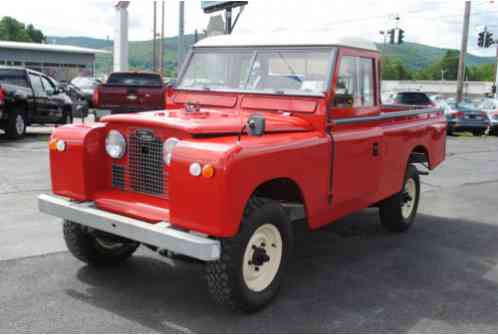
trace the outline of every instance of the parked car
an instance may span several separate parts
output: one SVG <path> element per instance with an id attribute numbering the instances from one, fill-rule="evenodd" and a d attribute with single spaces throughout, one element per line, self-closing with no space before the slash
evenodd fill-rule
<path id="1" fill-rule="evenodd" d="M 489 115 L 473 105 L 464 102 L 460 103 L 450 102 L 440 106 L 445 109 L 445 113 L 448 123 L 447 133 L 451 135 L 456 132 L 470 132 L 475 136 L 483 136 L 490 127 Z"/>
<path id="2" fill-rule="evenodd" d="M 416 106 L 427 107 L 435 107 L 436 105 L 425 93 L 421 92 L 399 92 L 395 97 L 393 103 L 396 104 Z"/>
<path id="3" fill-rule="evenodd" d="M 429 97 L 432 102 L 436 105 L 438 106 L 441 102 L 445 101 L 445 97 L 441 95 L 437 94 L 434 94 Z"/>
<path id="4" fill-rule="evenodd" d="M 72 86 L 78 88 L 81 93 L 82 97 L 87 101 L 89 108 L 95 108 L 92 104 L 92 98 L 97 87 L 102 84 L 102 81 L 96 78 L 92 77 L 77 77 L 72 79 L 70 83 Z"/>
<path id="5" fill-rule="evenodd" d="M 130 257 L 141 244 L 163 254 L 177 254 L 198 260 L 205 264 L 208 288 L 216 301 L 244 311 L 255 311 L 267 305 L 278 293 L 292 255 L 294 236 L 293 220 L 304 219 L 312 231 L 367 207 L 380 207 L 380 222 L 391 232 L 406 232 L 415 221 L 421 192 L 418 163 L 423 163 L 431 170 L 437 168 L 445 158 L 447 122 L 441 109 L 413 109 L 409 106 L 383 106 L 380 100 L 380 55 L 374 43 L 358 39 L 335 39 L 329 34 L 312 34 L 303 37 L 267 34 L 263 37 L 226 35 L 204 39 L 193 48 L 165 110 L 144 113 L 106 116 L 99 125 L 60 127 L 52 134 L 49 147 L 53 193 L 39 196 L 39 207 L 42 212 L 64 219 L 64 237 L 70 251 L 83 262 L 107 266 L 121 262 Z"/>
<path id="6" fill-rule="evenodd" d="M 492 99 L 488 99 L 483 102 L 479 107 L 482 111 L 486 113 L 488 117 L 490 125 L 490 134 L 493 135 L 498 136 L 498 100 Z"/>
<path id="7" fill-rule="evenodd" d="M 73 103 L 69 96 L 59 87 L 53 79 L 41 73 L 18 67 L 6 67 L 4 66 L 0 68 L 0 129 L 4 130 L 9 138 L 14 139 L 19 139 L 25 135 L 27 126 L 34 124 L 68 124 L 72 123 L 73 115 Z"/>
<path id="8" fill-rule="evenodd" d="M 162 76 L 156 73 L 142 72 L 117 72 L 110 75 L 106 83 L 101 85 L 96 88 L 93 98 L 93 105 L 96 109 L 96 119 L 100 119 L 102 116 L 114 114 L 131 113 L 163 109 L 165 108 L 165 95 L 166 85 L 163 81 Z"/>
<path id="9" fill-rule="evenodd" d="M 396 97 L 397 93 L 395 92 L 385 92 L 381 95 L 382 99 L 382 103 L 387 104 L 393 104 L 394 102 L 394 98 Z"/>

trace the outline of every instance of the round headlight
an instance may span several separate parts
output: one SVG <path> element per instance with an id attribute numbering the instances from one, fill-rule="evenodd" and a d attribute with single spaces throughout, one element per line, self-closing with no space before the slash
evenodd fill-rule
<path id="1" fill-rule="evenodd" d="M 64 152 L 66 149 L 66 145 L 65 141 L 61 140 L 58 140 L 56 143 L 56 147 L 57 151 L 62 152 Z"/>
<path id="2" fill-rule="evenodd" d="M 108 135 L 106 139 L 106 151 L 111 158 L 116 159 L 121 159 L 125 155 L 126 149 L 126 141 L 123 135 L 119 132 L 115 130 L 111 130 Z"/>
<path id="3" fill-rule="evenodd" d="M 189 171 L 192 176 L 197 177 L 201 176 L 202 172 L 202 166 L 198 163 L 192 163 L 190 166 Z"/>
<path id="4" fill-rule="evenodd" d="M 168 167 L 171 163 L 173 155 L 173 151 L 175 147 L 179 144 L 180 140 L 176 138 L 171 138 L 164 142 L 163 149 L 163 155 L 164 163 L 168 165 Z"/>

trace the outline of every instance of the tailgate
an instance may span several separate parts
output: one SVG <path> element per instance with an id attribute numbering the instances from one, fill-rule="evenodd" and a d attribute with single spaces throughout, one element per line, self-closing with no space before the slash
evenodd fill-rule
<path id="1" fill-rule="evenodd" d="M 151 110 L 164 109 L 164 91 L 162 87 L 141 87 L 111 86 L 105 85 L 100 87 L 99 91 L 100 93 L 100 108 L 107 109 L 114 109 L 119 108 L 136 109 L 137 111 L 146 110 Z"/>

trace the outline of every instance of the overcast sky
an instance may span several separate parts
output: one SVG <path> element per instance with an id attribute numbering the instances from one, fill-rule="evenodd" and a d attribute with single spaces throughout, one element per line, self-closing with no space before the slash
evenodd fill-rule
<path id="1" fill-rule="evenodd" d="M 349 0 L 345 1 L 335 0 L 254 0 L 249 3 L 240 20 L 235 32 L 266 32 L 287 30 L 314 31 L 327 31 L 338 35 L 361 36 L 381 42 L 380 30 L 391 28 L 396 24 L 393 19 L 398 13 L 401 19 L 399 24 L 406 32 L 407 41 L 415 42 L 449 48 L 460 48 L 464 6 L 464 0 L 405 0 L 401 1 L 383 0 Z M 17 0 L 15 1 L 2 1 L 2 14 L 12 16 L 26 23 L 32 23 L 48 35 L 65 36 L 87 36 L 101 38 L 113 38 L 114 24 L 116 16 L 113 6 L 117 1 L 101 0 L 79 1 L 57 0 L 47 1 Z M 485 25 L 498 34 L 498 1 L 482 0 L 474 0 L 472 10 L 469 49 L 475 54 L 494 55 L 494 50 L 483 51 L 476 48 L 477 33 L 479 28 Z M 130 40 L 152 39 L 152 1 L 130 1 Z M 200 1 L 186 0 L 186 29 L 188 33 L 205 28 L 209 20 L 209 16 L 202 13 Z M 166 30 L 168 36 L 176 35 L 178 30 L 178 0 L 166 0 Z"/>

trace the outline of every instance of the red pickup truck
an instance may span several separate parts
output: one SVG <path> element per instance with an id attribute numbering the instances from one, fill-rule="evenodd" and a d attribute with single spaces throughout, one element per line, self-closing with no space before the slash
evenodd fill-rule
<path id="1" fill-rule="evenodd" d="M 104 116 L 113 114 L 132 113 L 164 109 L 165 103 L 165 93 L 166 85 L 164 84 L 162 76 L 156 73 L 146 72 L 117 72 L 110 74 L 105 84 L 99 85 L 94 91 L 92 99 L 92 106 L 96 109 L 95 113 L 97 121 Z"/>
<path id="2" fill-rule="evenodd" d="M 295 220 L 305 219 L 310 229 L 315 230 L 359 210 L 378 206 L 382 225 L 391 232 L 405 232 L 415 222 L 420 196 L 419 168 L 435 169 L 445 158 L 447 124 L 442 110 L 400 106 L 382 106 L 380 99 L 380 56 L 374 44 L 360 39 L 334 39 L 332 35 L 314 35 L 304 38 L 281 36 L 222 36 L 209 38 L 198 43 L 190 54 L 165 110 L 128 115 L 112 115 L 93 125 L 74 125 L 57 128 L 49 142 L 53 194 L 39 196 L 40 211 L 64 219 L 64 236 L 70 251 L 83 262 L 96 265 L 109 265 L 125 261 L 141 244 L 163 254 L 187 256 L 205 263 L 208 288 L 215 300 L 238 310 L 255 311 L 267 305 L 277 294 L 292 254 Z"/>

